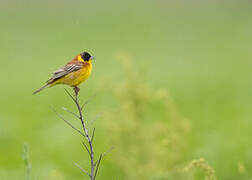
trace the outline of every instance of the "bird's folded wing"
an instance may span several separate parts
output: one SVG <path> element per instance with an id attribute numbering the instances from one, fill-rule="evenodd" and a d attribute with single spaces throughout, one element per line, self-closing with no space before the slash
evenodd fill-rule
<path id="1" fill-rule="evenodd" d="M 59 69 L 53 73 L 53 75 L 47 82 L 53 81 L 65 76 L 66 75 L 70 73 L 78 70 L 82 68 L 83 66 L 84 65 L 80 62 L 81 63 L 74 63 L 68 64 Z"/>

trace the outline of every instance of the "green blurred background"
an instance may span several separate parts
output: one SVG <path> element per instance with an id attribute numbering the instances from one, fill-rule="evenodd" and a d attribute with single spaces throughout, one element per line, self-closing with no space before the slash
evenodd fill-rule
<path id="1" fill-rule="evenodd" d="M 183 170 L 192 160 L 202 158 L 215 170 L 216 178 L 225 180 L 252 179 L 252 130 L 251 92 L 252 27 L 252 1 L 183 0 L 179 1 L 152 0 L 126 1 L 78 0 L 74 1 L 58 0 L 51 1 L 17 0 L 9 1 L 0 0 L 0 54 L 1 76 L 0 103 L 0 180 L 25 179 L 25 166 L 21 156 L 23 143 L 29 144 L 33 179 L 48 180 L 87 179 L 73 163 L 77 162 L 87 170 L 89 164 L 88 156 L 81 145 L 81 138 L 61 120 L 56 115 L 50 107 L 55 108 L 73 123 L 79 126 L 78 121 L 63 111 L 61 107 L 75 108 L 61 86 L 45 90 L 33 97 L 31 93 L 38 88 L 49 78 L 51 73 L 79 53 L 85 50 L 96 56 L 93 72 L 89 80 L 81 86 L 81 100 L 92 99 L 84 111 L 89 123 L 93 119 L 97 119 L 92 126 L 96 127 L 95 149 L 97 153 L 106 151 L 111 146 L 116 148 L 103 159 L 98 179 L 153 179 L 157 180 L 174 179 L 204 179 L 208 173 L 196 167 L 187 171 Z"/>

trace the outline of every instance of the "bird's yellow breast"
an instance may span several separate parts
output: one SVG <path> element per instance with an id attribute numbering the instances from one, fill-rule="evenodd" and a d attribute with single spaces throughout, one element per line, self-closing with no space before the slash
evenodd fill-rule
<path id="1" fill-rule="evenodd" d="M 80 70 L 72 72 L 63 77 L 55 82 L 55 84 L 66 84 L 70 86 L 77 86 L 81 83 L 88 79 L 88 78 L 90 75 L 92 70 L 92 66 L 91 62 L 86 62 Z"/>

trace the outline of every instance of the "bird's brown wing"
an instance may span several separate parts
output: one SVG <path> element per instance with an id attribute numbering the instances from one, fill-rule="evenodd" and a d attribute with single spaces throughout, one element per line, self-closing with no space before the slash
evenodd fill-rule
<path id="1" fill-rule="evenodd" d="M 70 63 L 57 70 L 53 73 L 53 76 L 46 82 L 49 83 L 50 83 L 60 78 L 61 78 L 70 73 L 78 70 L 82 68 L 83 67 L 83 63 L 81 62 L 73 62 L 75 63 Z"/>

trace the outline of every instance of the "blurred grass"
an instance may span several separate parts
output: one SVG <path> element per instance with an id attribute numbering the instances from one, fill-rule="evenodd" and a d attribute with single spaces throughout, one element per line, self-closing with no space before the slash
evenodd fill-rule
<path id="1" fill-rule="evenodd" d="M 146 140 L 141 141 L 141 136 L 147 133 L 151 125 L 161 131 L 165 129 L 160 138 L 169 137 L 169 133 L 174 131 L 183 137 L 178 143 L 186 144 L 185 148 L 179 151 L 179 162 L 170 160 L 169 154 L 162 159 L 169 159 L 167 170 L 160 178 L 152 176 L 145 178 L 154 179 L 180 178 L 179 172 L 170 167 L 173 163 L 181 169 L 194 159 L 204 157 L 216 172 L 218 179 L 250 179 L 252 170 L 251 135 L 251 121 L 252 113 L 250 109 L 251 99 L 251 66 L 252 14 L 250 1 L 158 1 L 81 1 L 0 1 L 0 64 L 2 68 L 0 72 L 1 81 L 0 122 L 0 179 L 18 179 L 25 176 L 25 168 L 21 159 L 22 143 L 28 142 L 31 150 L 30 159 L 33 165 L 33 174 L 36 179 L 83 179 L 82 175 L 72 162 L 78 161 L 85 167 L 88 158 L 81 148 L 80 140 L 76 134 L 55 116 L 49 106 L 53 106 L 59 109 L 63 106 L 74 108 L 61 87 L 46 90 L 37 96 L 31 96 L 32 91 L 41 86 L 51 73 L 80 51 L 87 50 L 97 57 L 94 63 L 94 70 L 90 79 L 81 86 L 81 95 L 84 100 L 95 94 L 86 111 L 89 119 L 95 118 L 97 113 L 103 116 L 96 121 L 97 131 L 97 151 L 102 151 L 119 142 L 119 147 L 115 148 L 115 156 L 109 155 L 102 164 L 99 179 L 127 179 L 136 177 L 139 166 L 134 166 L 134 161 L 129 161 L 130 168 L 120 165 L 120 155 L 124 150 L 132 156 L 122 144 L 127 143 L 132 146 L 137 146 L 137 142 L 130 144 L 129 140 L 120 137 L 121 125 L 130 126 L 123 104 L 130 102 L 128 93 L 137 90 L 135 95 L 143 106 L 139 111 L 140 116 L 148 116 L 148 118 L 133 118 L 140 120 L 140 149 L 146 149 Z M 167 89 L 180 117 L 185 117 L 190 123 L 190 131 L 185 137 L 173 125 L 171 129 L 166 125 L 165 109 L 161 100 L 153 100 L 152 95 L 159 89 Z M 134 69 L 123 71 L 118 59 L 121 55 L 125 56 L 134 63 Z M 130 84 L 123 89 L 131 77 L 127 73 L 140 75 L 135 86 Z M 161 149 L 153 152 L 162 153 L 163 144 L 150 137 L 150 143 Z M 147 100 L 142 101 L 141 96 L 145 86 L 150 89 Z M 113 112 L 125 119 L 124 122 L 118 121 L 116 117 L 112 116 Z M 118 127 L 118 131 L 107 132 L 110 125 Z M 157 167 L 162 165 L 158 160 L 153 162 Z M 143 166 L 145 171 L 151 172 L 150 167 Z M 147 153 L 147 159 L 153 156 Z M 135 155 L 138 160 L 142 155 Z M 129 128 L 126 133 L 132 133 Z M 196 176 L 200 180 L 203 176 Z M 168 153 L 172 150 L 167 148 Z"/>

